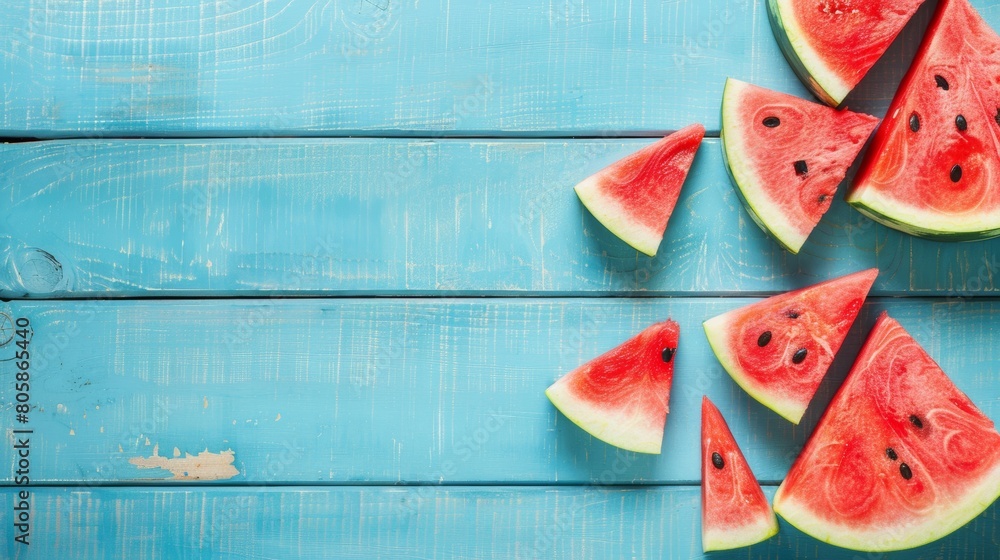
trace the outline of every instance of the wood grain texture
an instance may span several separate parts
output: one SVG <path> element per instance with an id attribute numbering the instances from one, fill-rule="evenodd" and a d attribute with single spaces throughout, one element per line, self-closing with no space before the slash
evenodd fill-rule
<path id="1" fill-rule="evenodd" d="M 700 558 L 698 409 L 702 393 L 718 403 L 770 497 L 847 370 L 877 312 L 888 308 L 990 417 L 1000 419 L 997 241 L 959 245 L 917 240 L 872 224 L 838 200 L 798 258 L 784 253 L 747 219 L 724 173 L 717 140 L 705 141 L 658 258 L 647 260 L 621 244 L 582 208 L 570 189 L 580 179 L 648 142 L 643 139 L 699 121 L 717 136 L 721 93 L 726 76 L 806 95 L 777 51 L 760 0 L 511 0 L 485 3 L 444 0 L 8 0 L 0 24 L 0 137 L 258 137 L 240 140 L 89 140 L 0 145 L 0 298 L 54 298 L 0 302 L 0 389 L 1 465 L 14 464 L 19 427 L 31 431 L 31 547 L 14 543 L 15 468 L 0 474 L 0 558 L 54 558 Z M 769 294 L 874 265 L 882 269 L 876 294 L 866 306 L 801 426 L 795 427 L 747 397 L 716 363 L 701 332 L 701 320 Z M 555 410 L 542 393 L 555 378 L 668 315 L 681 322 L 682 334 L 663 456 L 629 454 L 592 439 Z M 877 557 L 831 548 L 784 525 L 777 539 L 712 559 L 957 560 L 995 558 L 1000 542 L 996 505 L 961 530 L 922 549 Z M 915 49 L 934 4 L 931 0 L 848 102 L 852 109 L 882 114 Z M 14 350 L 3 319 L 31 319 L 30 421 L 17 423 Z M 338 296 L 326 299 L 100 300 L 96 297 Z M 990 24 L 1000 28 L 1000 4 L 973 0 Z M 284 139 L 277 136 L 353 136 L 369 139 Z M 685 296 L 640 299 L 561 296 Z"/>
<path id="2" fill-rule="evenodd" d="M 766 560 L 793 558 L 804 560 L 962 560 L 994 558 L 998 540 L 998 510 L 995 505 L 966 526 L 942 540 L 911 551 L 872 555 L 836 548 L 814 540 L 782 521 L 778 536 L 750 548 L 702 555 L 700 537 L 700 496 L 698 487 L 624 488 L 623 487 L 526 487 L 387 487 L 210 489 L 175 488 L 165 489 L 104 488 L 94 489 L 34 488 L 35 528 L 31 547 L 1 543 L 6 558 L 29 559 L 73 558 L 80 560 L 119 558 L 142 560 L 161 558 L 248 559 L 407 558 L 438 559 L 604 559 L 608 558 Z M 11 512 L 13 489 L 0 490 L 0 511 Z"/>
<path id="3" fill-rule="evenodd" d="M 1 297 L 322 294 L 326 295 L 447 294 L 708 294 L 774 293 L 871 266 L 882 269 L 873 293 L 888 295 L 972 295 L 997 293 L 1000 240 L 963 244 L 923 241 L 877 225 L 838 200 L 797 257 L 786 253 L 751 221 L 730 184 L 717 140 L 704 141 L 656 259 L 645 258 L 613 236 L 579 202 L 571 187 L 588 175 L 649 142 L 645 140 L 354 140 L 58 141 L 0 146 L 0 293 Z"/>
<path id="4" fill-rule="evenodd" d="M 259 0 L 110 2 L 102 0 L 9 0 L 0 27 L 0 75 L 11 77 L 3 86 L 0 134 L 11 136 L 173 135 L 438 134 L 514 135 L 645 134 L 677 129 L 696 120 L 717 131 L 722 86 L 729 76 L 802 95 L 806 92 L 782 59 L 769 27 L 763 2 L 747 0 L 636 2 L 629 0 L 512 0 L 487 4 L 444 0 L 290 0 L 282 3 Z M 854 108 L 882 113 L 918 43 L 934 2 L 930 3 L 848 103 Z M 973 0 L 993 27 L 1000 27 L 1000 8 L 990 0 Z"/>
<path id="5" fill-rule="evenodd" d="M 34 430 L 33 481 L 52 483 L 171 483 L 197 480 L 236 484 L 287 483 L 561 483 L 689 483 L 699 481 L 699 403 L 705 393 L 722 409 L 759 479 L 780 481 L 850 365 L 877 312 L 887 308 L 991 418 L 1000 419 L 1000 385 L 996 384 L 999 301 L 878 299 L 865 308 L 803 422 L 797 428 L 749 398 L 720 368 L 700 328 L 703 320 L 751 301 L 743 298 L 684 298 L 680 299 L 513 299 L 133 301 L 15 301 L 0 309 L 14 320 L 27 317 L 33 327 L 31 414 L 27 427 Z M 681 334 L 663 456 L 630 454 L 593 439 L 556 411 L 542 393 L 559 376 L 625 340 L 650 323 L 671 317 L 680 322 Z M 0 386 L 0 410 L 7 426 L 15 425 L 13 383 Z M 14 345 L 1 347 L 0 377 L 14 378 Z M 0 464 L 12 464 L 14 448 L 0 445 Z M 11 484 L 14 471 L 7 471 L 0 480 Z"/>

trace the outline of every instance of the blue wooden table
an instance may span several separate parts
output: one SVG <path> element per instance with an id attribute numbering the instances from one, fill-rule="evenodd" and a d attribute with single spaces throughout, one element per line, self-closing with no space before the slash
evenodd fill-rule
<path id="1" fill-rule="evenodd" d="M 472 2 L 444 0 L 7 0 L 0 23 L 1 134 L 12 142 L 0 146 L 0 418 L 8 436 L 0 450 L 0 558 L 700 558 L 699 404 L 704 393 L 719 405 L 770 497 L 842 380 L 878 312 L 889 310 L 990 417 L 1000 421 L 1000 240 L 967 244 L 925 242 L 873 224 L 838 199 L 797 257 L 783 251 L 751 222 L 728 183 L 717 138 L 722 87 L 727 76 L 806 96 L 775 45 L 761 0 L 571 0 Z M 882 271 L 870 298 L 801 425 L 795 427 L 743 394 L 713 357 L 699 326 L 704 319 L 775 293 L 870 266 Z M 588 436 L 556 411 L 542 394 L 553 379 L 668 315 L 683 330 L 662 456 L 620 451 Z M 580 206 L 571 186 L 599 168 L 692 121 L 709 129 L 658 256 L 649 259 L 619 242 Z M 1000 510 L 995 506 L 950 537 L 913 551 L 875 556 L 829 547 L 782 523 L 780 535 L 763 544 L 706 558 L 778 559 L 988 559 L 1000 557 Z M 936 4 L 930 1 L 848 102 L 850 108 L 882 115 Z M 17 389 L 14 328 L 30 324 L 31 388 Z M 987 22 L 1000 29 L 1000 3 L 974 0 Z"/>

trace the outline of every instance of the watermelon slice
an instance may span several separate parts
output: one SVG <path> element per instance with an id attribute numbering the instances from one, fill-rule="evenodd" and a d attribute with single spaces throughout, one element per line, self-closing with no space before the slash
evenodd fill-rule
<path id="1" fill-rule="evenodd" d="M 886 225 L 914 235 L 949 240 L 977 240 L 1000 235 L 1000 64 L 1000 39 L 966 0 L 942 0 L 914 62 L 896 95 L 848 194 L 848 202 L 870 217 Z"/>
<path id="2" fill-rule="evenodd" d="M 1000 495 L 1000 437 L 990 419 L 984 416 L 898 323 L 883 313 L 873 328 L 852 369 L 775 496 L 774 509 L 797 528 L 821 540 L 842 547 L 868 551 L 889 551 L 915 547 L 945 536 L 980 514 Z"/>
<path id="3" fill-rule="evenodd" d="M 750 546 L 774 536 L 778 531 L 777 521 L 759 484 L 754 476 L 722 415 L 706 396 L 702 399 L 702 544 L 705 552 Z"/>
<path id="4" fill-rule="evenodd" d="M 829 208 L 839 184 L 878 123 L 878 119 L 868 115 L 835 109 L 729 78 L 724 91 L 722 113 L 722 146 L 729 173 L 744 204 L 754 221 L 789 251 L 797 253 L 821 218 Z"/>
<path id="5" fill-rule="evenodd" d="M 668 320 L 649 327 L 628 341 L 565 375 L 546 390 L 546 395 L 555 406 L 572 421 L 595 437 L 623 449 L 644 453 L 660 454 L 673 374 L 673 359 L 678 345 L 679 327 L 674 321 Z"/>
<path id="6" fill-rule="evenodd" d="M 924 0 L 768 0 L 768 10 L 773 32 L 784 55 L 802 82 L 820 99 L 832 106 L 839 106 L 888 48 Z"/>
<path id="7" fill-rule="evenodd" d="M 870 269 L 769 298 L 704 321 L 704 328 L 712 349 L 724 368 L 747 393 L 791 422 L 798 424 L 853 323 L 878 273 L 878 269 Z"/>
<path id="8" fill-rule="evenodd" d="M 585 207 L 610 231 L 637 250 L 650 256 L 655 256 L 691 165 L 705 133 L 703 125 L 697 124 L 687 127 L 614 163 L 578 184 L 574 189 Z"/>

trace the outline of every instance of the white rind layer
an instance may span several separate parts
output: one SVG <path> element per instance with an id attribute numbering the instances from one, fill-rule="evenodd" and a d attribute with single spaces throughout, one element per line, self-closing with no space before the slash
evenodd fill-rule
<path id="1" fill-rule="evenodd" d="M 769 394 L 750 379 L 739 365 L 735 356 L 731 353 L 727 343 L 731 338 L 732 315 L 736 310 L 715 317 L 704 322 L 703 327 L 712 350 L 722 366 L 738 385 L 752 397 L 759 402 L 794 424 L 798 424 L 805 412 L 806 406 L 789 399 L 777 398 Z"/>
<path id="2" fill-rule="evenodd" d="M 725 528 L 703 528 L 702 536 L 703 552 L 728 550 L 750 546 L 768 539 L 777 534 L 779 529 L 776 517 L 773 512 L 769 511 L 769 516 L 758 518 L 755 523 L 741 527 Z"/>
<path id="3" fill-rule="evenodd" d="M 792 499 L 784 499 L 785 483 L 780 486 L 774 498 L 774 510 L 799 530 L 829 544 L 850 549 L 869 552 L 884 552 L 914 548 L 937 540 L 955 531 L 979 515 L 1000 496 L 1000 464 L 980 480 L 980 483 L 966 493 L 964 501 L 956 503 L 942 504 L 935 508 L 933 514 L 916 523 L 894 527 L 881 526 L 864 528 L 838 526 L 813 514 L 810 509 Z"/>
<path id="4" fill-rule="evenodd" d="M 595 176 L 591 176 L 580 183 L 575 187 L 575 191 L 583 204 L 600 223 L 622 240 L 637 250 L 651 257 L 655 256 L 664 234 L 636 222 L 616 200 L 605 195 L 599 181 Z"/>
<path id="5" fill-rule="evenodd" d="M 829 105 L 835 107 L 839 106 L 851 91 L 851 86 L 842 80 L 839 75 L 828 66 L 820 55 L 804 37 L 801 24 L 794 16 L 793 11 L 790 6 L 793 0 L 769 0 L 771 8 L 779 26 L 783 30 L 785 38 L 812 82 L 814 93 Z"/>
<path id="6" fill-rule="evenodd" d="M 662 427 L 658 430 L 650 428 L 648 418 L 641 414 L 602 410 L 576 397 L 569 391 L 564 377 L 548 388 L 545 393 L 548 398 L 559 411 L 581 428 L 600 440 L 623 449 L 640 453 L 659 454 L 661 450 L 663 435 Z"/>
<path id="7" fill-rule="evenodd" d="M 847 202 L 869 217 L 885 225 L 912 235 L 933 238 L 947 238 L 977 240 L 1000 235 L 1000 212 L 986 212 L 976 215 L 951 216 L 937 212 L 923 210 L 883 196 L 879 196 L 876 190 L 860 183 L 850 191 L 847 197 Z"/>

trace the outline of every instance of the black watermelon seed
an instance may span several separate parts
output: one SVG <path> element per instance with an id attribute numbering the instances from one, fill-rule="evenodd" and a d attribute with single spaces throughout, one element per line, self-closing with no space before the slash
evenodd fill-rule
<path id="1" fill-rule="evenodd" d="M 770 116 L 763 119 L 763 124 L 765 127 L 772 128 L 778 127 L 780 124 L 780 119 L 774 116 Z"/>
<path id="2" fill-rule="evenodd" d="M 920 128 L 920 120 L 918 115 L 915 112 L 911 114 L 909 121 L 909 126 L 912 132 L 918 132 Z"/>
<path id="3" fill-rule="evenodd" d="M 935 75 L 935 80 L 938 87 L 946 91 L 949 90 L 950 86 L 946 79 L 939 75 Z"/>
<path id="4" fill-rule="evenodd" d="M 825 203 L 829 198 L 829 195 L 825 194 L 820 194 L 818 198 L 818 202 L 821 204 Z"/>
<path id="5" fill-rule="evenodd" d="M 796 319 L 800 316 L 799 312 L 792 310 L 794 311 L 790 311 L 786 312 L 787 317 L 791 319 Z"/>
<path id="6" fill-rule="evenodd" d="M 807 353 L 807 349 L 803 348 L 798 349 L 793 356 L 792 361 L 795 364 L 800 364 L 806 359 Z"/>
<path id="7" fill-rule="evenodd" d="M 964 116 L 960 114 L 956 118 L 955 122 L 957 127 L 959 131 L 966 131 L 968 126 L 966 120 Z"/>
<path id="8" fill-rule="evenodd" d="M 910 415 L 909 420 L 916 428 L 921 429 L 923 428 L 923 424 L 920 418 L 915 415 Z"/>
<path id="9" fill-rule="evenodd" d="M 771 341 L 772 335 L 771 331 L 764 331 L 759 337 L 757 343 L 759 347 L 763 347 L 767 345 Z"/>
<path id="10" fill-rule="evenodd" d="M 951 169 L 950 176 L 951 181 L 956 183 L 960 181 L 962 177 L 963 171 L 961 166 L 957 164 Z"/>
<path id="11" fill-rule="evenodd" d="M 892 447 L 886 449 L 886 454 L 889 459 L 895 462 L 898 458 L 898 456 Z"/>
<path id="12" fill-rule="evenodd" d="M 808 167 L 807 163 L 803 160 L 799 160 L 794 163 L 795 170 L 798 176 L 804 175 L 808 173 Z"/>
<path id="13" fill-rule="evenodd" d="M 998 108 L 997 111 L 997 113 L 994 118 L 998 125 L 1000 125 L 1000 108 Z"/>
<path id="14" fill-rule="evenodd" d="M 713 452 L 712 456 L 712 460 L 713 466 L 717 469 L 723 469 L 725 465 L 725 461 L 719 452 Z"/>
<path id="15" fill-rule="evenodd" d="M 671 361 L 676 349 L 674 348 L 667 347 L 662 350 L 661 356 L 663 361 L 668 363 Z"/>
<path id="16" fill-rule="evenodd" d="M 901 463 L 899 468 L 901 476 L 905 479 L 908 480 L 912 478 L 912 472 L 909 466 L 905 463 Z"/>

